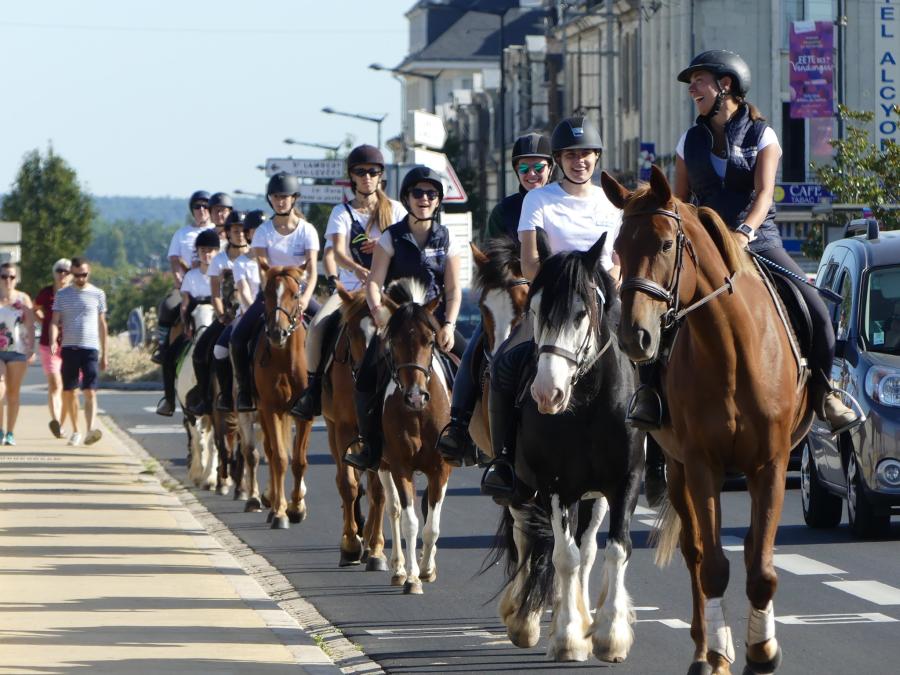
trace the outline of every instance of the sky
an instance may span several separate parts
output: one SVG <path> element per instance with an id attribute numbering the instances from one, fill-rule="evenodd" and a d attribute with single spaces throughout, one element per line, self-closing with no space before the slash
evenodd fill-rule
<path id="1" fill-rule="evenodd" d="M 0 62 L 3 66 L 3 101 L 0 105 L 0 193 L 9 191 L 25 153 L 37 149 L 45 153 L 49 145 L 75 169 L 84 190 L 99 196 L 186 196 L 195 190 L 263 192 L 267 178 L 255 167 L 269 157 L 324 157 L 324 151 L 284 145 L 284 137 L 336 146 L 350 133 L 357 143 L 376 143 L 376 124 L 322 113 L 321 108 L 371 115 L 388 114 L 383 125 L 383 140 L 400 133 L 401 88 L 391 74 L 367 69 L 372 62 L 396 66 L 408 51 L 408 23 L 404 15 L 415 0 L 295 0 L 277 3 L 228 0 L 156 0 L 142 3 L 104 0 L 4 0 L 0 5 Z"/>

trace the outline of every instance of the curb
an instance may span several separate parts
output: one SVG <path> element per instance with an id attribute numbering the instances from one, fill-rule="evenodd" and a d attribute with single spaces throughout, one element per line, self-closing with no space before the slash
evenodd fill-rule
<path id="1" fill-rule="evenodd" d="M 349 640 L 310 603 L 302 597 L 286 578 L 262 556 L 258 554 L 230 530 L 228 526 L 211 513 L 189 489 L 165 470 L 157 459 L 149 453 L 108 415 L 101 415 L 104 424 L 121 440 L 128 451 L 141 461 L 152 461 L 154 468 L 153 475 L 159 481 L 161 488 L 179 500 L 203 530 L 218 543 L 259 586 L 276 605 L 294 619 L 303 633 L 302 641 L 291 635 L 290 642 L 318 646 L 333 662 L 335 667 L 311 665 L 302 667 L 313 675 L 322 675 L 338 670 L 343 673 L 377 674 L 386 672 Z M 280 624 L 269 626 L 287 646 L 291 647 Z"/>

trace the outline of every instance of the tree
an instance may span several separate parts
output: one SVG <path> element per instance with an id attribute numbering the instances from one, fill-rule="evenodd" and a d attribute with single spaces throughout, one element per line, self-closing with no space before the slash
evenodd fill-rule
<path id="1" fill-rule="evenodd" d="M 91 238 L 90 225 L 95 215 L 90 197 L 81 190 L 74 170 L 59 156 L 54 153 L 51 145 L 43 158 L 37 149 L 26 154 L 11 191 L 4 199 L 0 212 L 0 219 L 20 222 L 22 226 L 22 262 L 23 289 L 32 294 L 50 281 L 52 264 L 59 258 L 81 255 Z"/>

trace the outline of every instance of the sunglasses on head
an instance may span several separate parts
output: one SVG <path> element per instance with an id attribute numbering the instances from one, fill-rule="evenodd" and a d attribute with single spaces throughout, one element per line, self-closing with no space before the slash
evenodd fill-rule
<path id="1" fill-rule="evenodd" d="M 411 188 L 410 193 L 414 199 L 419 199 L 426 198 L 431 201 L 437 200 L 438 196 L 438 191 L 431 189 Z"/>
<path id="2" fill-rule="evenodd" d="M 69 274 L 70 270 L 62 268 L 58 268 L 54 270 L 55 273 L 62 274 Z"/>
<path id="3" fill-rule="evenodd" d="M 547 162 L 538 162 L 533 164 L 523 163 L 518 164 L 518 172 L 522 175 L 526 175 L 532 169 L 535 173 L 541 173 L 547 166 Z"/>
<path id="4" fill-rule="evenodd" d="M 367 175 L 371 177 L 375 177 L 381 175 L 383 172 L 383 170 L 378 168 L 371 168 L 367 169 L 361 168 L 353 168 L 350 173 L 358 177 L 362 177 Z"/>
<path id="5" fill-rule="evenodd" d="M 16 279 L 16 275 L 12 274 L 0 274 L 0 279 L 7 280 L 12 280 Z"/>
<path id="6" fill-rule="evenodd" d="M 73 276 L 77 278 L 85 278 L 89 276 L 89 273 L 85 272 L 86 273 L 73 273 Z"/>

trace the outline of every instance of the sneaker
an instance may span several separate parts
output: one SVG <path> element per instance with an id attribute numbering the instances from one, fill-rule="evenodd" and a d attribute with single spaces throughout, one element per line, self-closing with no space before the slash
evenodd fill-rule
<path id="1" fill-rule="evenodd" d="M 15 438 L 13 432 L 10 431 L 5 434 L 5 439 L 4 443 L 8 446 L 15 446 L 16 444 Z"/>
<path id="2" fill-rule="evenodd" d="M 69 446 L 77 446 L 81 445 L 82 439 L 82 435 L 78 432 L 74 432 L 70 437 L 67 444 Z"/>
<path id="3" fill-rule="evenodd" d="M 87 434 L 84 440 L 85 445 L 91 445 L 95 443 L 101 439 L 102 435 L 102 431 L 99 429 L 91 429 Z"/>
<path id="4" fill-rule="evenodd" d="M 59 421 L 54 419 L 49 422 L 49 427 L 51 431 L 56 438 L 63 438 L 63 433 Z"/>

